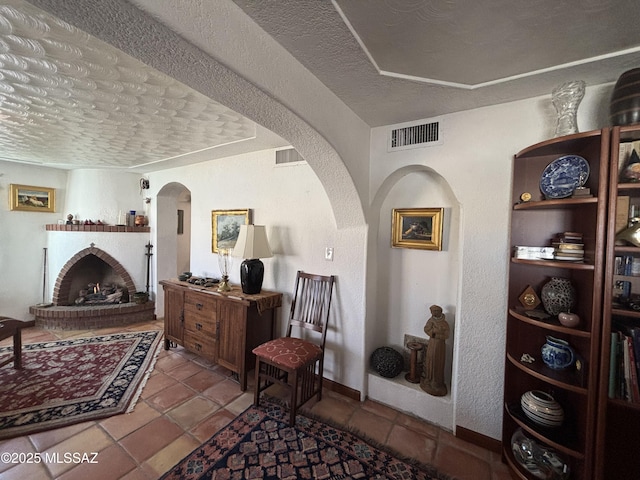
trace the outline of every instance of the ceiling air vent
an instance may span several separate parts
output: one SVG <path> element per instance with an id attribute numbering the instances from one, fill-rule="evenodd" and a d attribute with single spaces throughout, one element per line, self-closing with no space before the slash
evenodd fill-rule
<path id="1" fill-rule="evenodd" d="M 293 148 L 287 148 L 289 149 L 276 150 L 276 165 L 290 164 L 295 163 L 304 162 L 304 158 Z"/>
<path id="2" fill-rule="evenodd" d="M 392 129 L 389 136 L 388 147 L 389 152 L 394 151 L 442 144 L 440 119 L 424 123 L 403 124 L 398 128 Z"/>

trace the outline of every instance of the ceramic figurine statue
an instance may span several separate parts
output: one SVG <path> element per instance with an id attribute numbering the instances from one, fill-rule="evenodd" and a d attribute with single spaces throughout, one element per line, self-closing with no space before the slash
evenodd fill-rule
<path id="1" fill-rule="evenodd" d="M 437 305 L 430 306 L 431 316 L 428 320 L 424 328 L 424 332 L 430 337 L 427 346 L 425 357 L 424 369 L 420 384 L 421 388 L 426 392 L 434 396 L 443 396 L 447 394 L 447 387 L 444 380 L 444 375 L 446 355 L 446 346 L 445 342 L 450 334 L 449 326 L 446 320 L 441 307 Z"/>

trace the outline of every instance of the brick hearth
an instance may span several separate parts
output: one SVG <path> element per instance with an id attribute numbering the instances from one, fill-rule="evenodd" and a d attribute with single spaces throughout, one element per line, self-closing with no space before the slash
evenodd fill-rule
<path id="1" fill-rule="evenodd" d="M 124 326 L 134 323 L 152 321 L 154 318 L 155 302 L 149 301 L 140 305 L 132 302 L 120 304 L 81 306 L 53 306 L 46 308 L 35 306 L 30 307 L 30 313 L 34 314 L 37 326 L 48 329 L 66 330 L 87 329 Z"/>

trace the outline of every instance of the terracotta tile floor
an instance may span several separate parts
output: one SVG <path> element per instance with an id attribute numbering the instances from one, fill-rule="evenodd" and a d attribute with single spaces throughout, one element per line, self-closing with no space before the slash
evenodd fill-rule
<path id="1" fill-rule="evenodd" d="M 97 463 L 25 463 L 17 465 L 0 463 L 0 476 L 3 480 L 44 479 L 130 479 L 156 479 L 249 406 L 253 402 L 252 387 L 243 393 L 238 384 L 226 369 L 212 364 L 179 347 L 159 354 L 155 367 L 133 412 L 98 421 L 92 421 L 68 427 L 0 442 L 0 452 L 34 453 L 43 452 L 63 454 L 67 452 L 98 452 Z M 510 477 L 499 455 L 458 439 L 446 431 L 391 408 L 369 400 L 361 403 L 326 390 L 322 401 L 306 405 L 312 413 L 354 428 L 404 454 L 434 465 L 442 472 L 463 480 L 506 480 Z M 126 330 L 135 331 L 163 328 L 162 320 L 150 323 L 133 325 L 128 328 L 65 332 L 33 328 L 23 331 L 23 343 L 32 343 L 63 338 L 80 337 Z M 10 338 L 0 344 L 10 345 Z"/>

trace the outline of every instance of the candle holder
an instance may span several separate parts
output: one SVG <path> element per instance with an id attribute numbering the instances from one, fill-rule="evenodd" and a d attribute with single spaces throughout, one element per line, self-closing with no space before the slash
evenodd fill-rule
<path id="1" fill-rule="evenodd" d="M 410 368 L 409 373 L 405 374 L 405 379 L 411 383 L 420 383 L 420 373 L 418 363 L 418 356 L 419 352 L 423 349 L 424 345 L 418 342 L 408 342 L 407 347 L 410 351 Z"/>
<path id="2" fill-rule="evenodd" d="M 227 248 L 219 248 L 218 255 L 218 262 L 221 274 L 221 280 L 218 287 L 218 292 L 227 292 L 231 290 L 229 283 L 229 278 L 228 274 L 230 270 L 231 264 L 231 259 L 230 255 L 231 249 Z"/>

